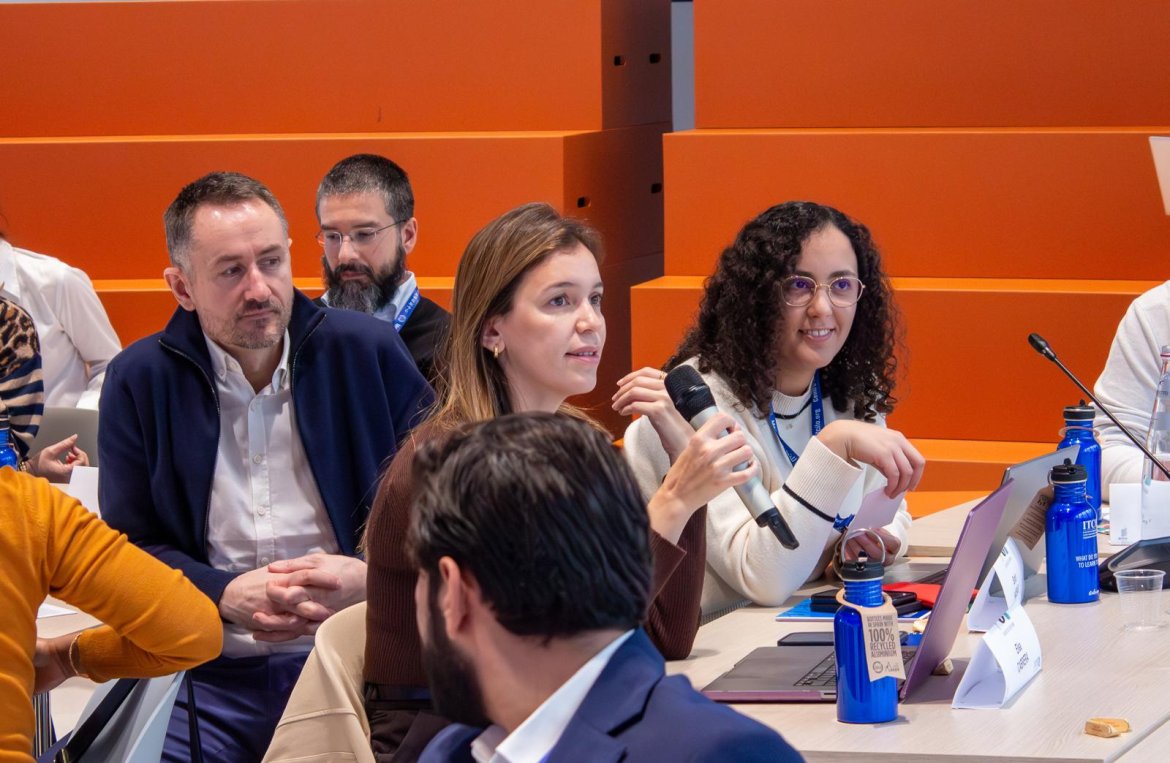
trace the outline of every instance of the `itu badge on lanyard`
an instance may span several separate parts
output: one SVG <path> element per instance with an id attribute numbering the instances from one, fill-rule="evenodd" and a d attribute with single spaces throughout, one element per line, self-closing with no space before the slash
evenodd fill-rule
<path id="1" fill-rule="evenodd" d="M 813 376 L 811 406 L 812 415 L 811 428 L 811 436 L 816 437 L 824 427 L 824 415 L 819 372 Z M 769 416 L 769 421 L 773 432 L 791 465 L 795 466 L 799 458 L 798 454 L 786 444 L 781 435 L 777 421 L 777 417 L 773 407 L 770 407 Z"/>
<path id="2" fill-rule="evenodd" d="M 417 287 L 416 287 L 402 308 L 393 320 L 393 326 L 396 332 L 400 332 L 403 327 L 417 306 L 420 300 L 420 293 Z"/>
<path id="3" fill-rule="evenodd" d="M 825 423 L 819 371 L 814 376 L 812 384 L 812 395 L 810 405 L 812 413 L 811 426 L 811 436 L 815 437 L 823 430 Z M 770 407 L 769 422 L 773 432 L 783 451 L 792 466 L 795 466 L 800 456 L 786 443 L 781 435 L 774 409 Z M 837 516 L 834 521 L 834 528 L 839 532 L 844 532 L 851 522 L 853 515 L 846 517 Z"/>

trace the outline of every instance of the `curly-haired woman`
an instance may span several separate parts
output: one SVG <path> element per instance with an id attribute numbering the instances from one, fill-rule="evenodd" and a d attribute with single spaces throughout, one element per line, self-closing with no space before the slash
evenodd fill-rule
<path id="1" fill-rule="evenodd" d="M 884 415 L 893 410 L 895 314 L 890 287 L 868 229 L 835 209 L 810 202 L 789 202 L 772 207 L 746 224 L 720 258 L 714 275 L 708 279 L 697 318 L 666 367 L 685 362 L 696 367 L 711 388 L 720 409 L 735 418 L 760 464 L 760 478 L 801 543 L 797 550 L 782 549 L 768 528 L 759 528 L 734 492 L 727 490 L 708 504 L 707 562 L 701 608 L 708 613 L 746 599 L 765 605 L 779 605 L 799 586 L 825 569 L 846 520 L 857 510 L 863 495 L 882 486 L 891 498 L 918 485 L 925 461 L 902 434 L 885 428 Z M 658 435 L 643 417 L 629 426 L 625 438 L 626 453 L 645 493 L 657 488 L 669 464 Z M 910 519 L 903 502 L 894 521 L 879 531 L 889 560 L 902 552 Z M 871 557 L 883 555 L 875 539 L 850 540 L 850 554 L 864 549 Z M 623 381 L 627 387 L 652 385 L 655 373 L 637 372 Z"/>

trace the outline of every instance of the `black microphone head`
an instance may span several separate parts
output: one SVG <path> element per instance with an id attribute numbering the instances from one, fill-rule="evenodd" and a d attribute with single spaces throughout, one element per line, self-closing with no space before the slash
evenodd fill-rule
<path id="1" fill-rule="evenodd" d="M 678 365 L 667 374 L 664 382 L 667 392 L 675 406 L 682 416 L 689 421 L 701 411 L 716 406 L 712 393 L 697 370 L 690 365 Z"/>
<path id="2" fill-rule="evenodd" d="M 1037 333 L 1030 333 L 1028 337 L 1028 341 L 1032 348 L 1049 360 L 1055 360 L 1056 356 L 1050 347 L 1047 341 Z"/>

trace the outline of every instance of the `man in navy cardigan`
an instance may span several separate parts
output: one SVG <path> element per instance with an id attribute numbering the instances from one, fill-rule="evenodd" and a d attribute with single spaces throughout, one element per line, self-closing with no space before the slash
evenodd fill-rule
<path id="1" fill-rule="evenodd" d="M 164 215 L 171 265 L 163 273 L 180 306 L 163 331 L 129 346 L 108 366 L 99 423 L 100 497 L 104 518 L 140 546 L 182 572 L 219 605 L 225 631 L 223 656 L 191 673 L 203 752 L 210 761 L 253 761 L 262 756 L 322 619 L 365 596 L 365 563 L 354 556 L 380 472 L 434 397 L 399 338 L 366 314 L 320 309 L 292 286 L 287 222 L 279 204 L 263 184 L 236 173 L 214 173 L 185 186 Z M 182 691 L 168 733 L 165 760 L 190 760 L 187 695 Z"/>
<path id="2" fill-rule="evenodd" d="M 665 677 L 663 660 L 639 625 L 645 616 L 651 579 L 648 516 L 633 475 L 607 438 L 586 423 L 562 415 L 535 413 L 506 416 L 467 426 L 420 448 L 414 466 L 418 489 L 408 546 L 420 569 L 415 596 L 424 659 L 436 712 L 454 722 L 431 741 L 421 756 L 421 762 L 491 760 L 592 761 L 800 761 L 800 756 L 774 731 L 698 694 L 684 676 Z"/>

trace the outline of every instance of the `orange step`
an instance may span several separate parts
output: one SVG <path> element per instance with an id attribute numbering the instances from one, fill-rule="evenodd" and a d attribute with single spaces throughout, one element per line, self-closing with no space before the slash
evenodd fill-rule
<path id="1" fill-rule="evenodd" d="M 54 136 L 320 132 L 599 129 L 670 121 L 670 0 L 585 0 L 433 3 L 413 0 L 300 0 L 296 2 L 221 1 L 213 2 L 56 3 L 0 4 L 0 26 L 4 34 L 4 76 L 0 81 L 0 100 L 6 108 L 0 136 Z"/>
<path id="2" fill-rule="evenodd" d="M 926 0 L 887 0 L 879 6 L 852 0 L 710 0 L 694 3 L 696 120 L 699 127 L 899 126 L 904 127 L 963 126 L 1138 125 L 1170 123 L 1170 98 L 1165 97 L 1170 71 L 1165 42 L 1170 38 L 1170 5 L 1161 0 L 1102 3 L 1095 0 L 952 0 L 943 4 Z"/>
<path id="3" fill-rule="evenodd" d="M 920 518 L 988 495 L 991 490 L 918 490 L 908 494 L 906 498 L 909 512 L 913 518 Z"/>
<path id="4" fill-rule="evenodd" d="M 175 136 L 161 138 L 55 139 L 0 139 L 0 194 L 9 237 L 18 246 L 54 255 L 86 271 L 94 279 L 158 278 L 167 262 L 161 215 L 183 185 L 211 170 L 232 169 L 257 177 L 271 188 L 289 216 L 295 276 L 319 276 L 321 251 L 316 242 L 315 192 L 320 179 L 339 158 L 358 152 L 377 152 L 398 161 L 412 177 L 420 239 L 408 265 L 424 276 L 453 276 L 459 257 L 473 233 L 494 217 L 522 203 L 541 200 L 590 221 L 603 233 L 611 261 L 634 259 L 662 252 L 662 191 L 661 136 L 666 124 L 590 132 L 566 132 Z"/>
<path id="5" fill-rule="evenodd" d="M 1153 281 L 1075 281 L 1067 280 L 894 278 L 893 284 L 906 331 L 905 350 L 899 354 L 900 376 L 895 394 L 900 403 L 888 422 L 911 437 L 947 440 L 1057 442 L 1062 407 L 1077 401 L 1081 393 L 1054 366 L 1035 353 L 1025 341 L 1028 334 L 1035 331 L 1046 337 L 1063 362 L 1086 383 L 1092 385 L 1104 364 L 1117 325 L 1132 299 L 1155 285 Z M 697 311 L 704 278 L 699 276 L 666 276 L 632 288 L 632 364 L 658 366 L 668 359 Z"/>
<path id="6" fill-rule="evenodd" d="M 908 499 L 912 513 L 917 516 L 988 494 L 1000 484 L 1005 469 L 1009 466 L 1053 451 L 1060 437 L 1054 436 L 1050 442 L 1005 442 L 954 440 L 912 439 L 913 444 L 928 461 L 919 490 L 928 493 L 917 501 L 918 492 L 912 494 Z M 976 494 L 930 497 L 928 491 L 971 491 Z M 959 498 L 948 503 L 953 498 Z"/>
<path id="7" fill-rule="evenodd" d="M 866 224 L 875 236 L 889 273 L 900 276 L 1164 279 L 1166 254 L 1170 249 L 1170 218 L 1164 212 L 1148 140 L 1151 134 L 1170 134 L 1170 126 L 1150 128 L 1083 130 L 702 130 L 668 134 L 663 141 L 666 185 L 665 274 L 705 276 L 745 222 L 773 204 L 792 199 L 808 199 L 833 205 Z"/>

